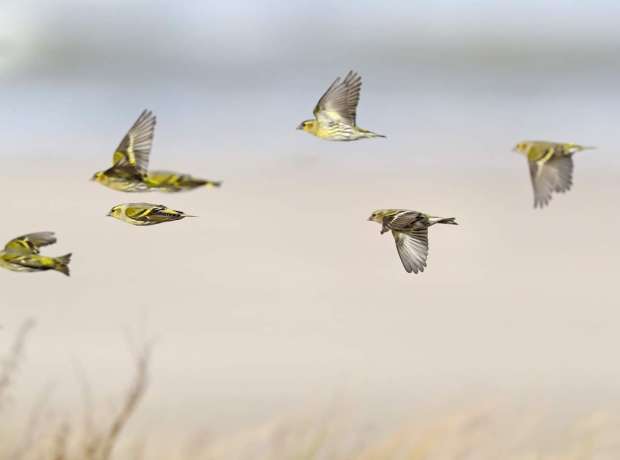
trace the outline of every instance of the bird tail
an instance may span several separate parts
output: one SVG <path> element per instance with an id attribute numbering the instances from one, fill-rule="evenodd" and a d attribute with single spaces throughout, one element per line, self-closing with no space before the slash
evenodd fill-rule
<path id="1" fill-rule="evenodd" d="M 453 217 L 448 218 L 430 217 L 431 225 L 438 224 L 442 224 L 459 225 Z"/>
<path id="2" fill-rule="evenodd" d="M 222 182 L 220 181 L 205 180 L 201 180 L 200 183 L 200 185 L 204 186 L 207 188 L 217 188 L 221 186 Z"/>
<path id="3" fill-rule="evenodd" d="M 363 137 L 368 138 L 387 138 L 387 136 L 385 135 L 380 134 L 361 128 L 358 127 L 357 129 L 363 134 Z"/>
<path id="4" fill-rule="evenodd" d="M 191 189 L 203 186 L 207 188 L 216 188 L 221 186 L 221 182 L 204 179 L 200 179 L 189 176 L 190 177 L 183 177 L 178 181 L 178 185 L 182 188 L 187 188 Z"/>
<path id="5" fill-rule="evenodd" d="M 593 150 L 597 148 L 598 147 L 592 146 L 584 146 L 576 144 L 569 144 L 569 149 L 572 150 L 573 154 L 575 152 L 580 152 L 586 150 Z"/>
<path id="6" fill-rule="evenodd" d="M 70 263 L 72 254 L 71 253 L 55 258 L 53 269 L 60 272 L 67 276 L 70 276 L 70 272 L 68 264 Z"/>

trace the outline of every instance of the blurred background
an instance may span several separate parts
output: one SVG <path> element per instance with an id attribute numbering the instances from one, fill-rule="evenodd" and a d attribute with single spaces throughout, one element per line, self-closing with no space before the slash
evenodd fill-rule
<path id="1" fill-rule="evenodd" d="M 333 408 L 361 433 L 383 431 L 425 411 L 522 405 L 565 419 L 567 412 L 613 412 L 619 400 L 620 369 L 613 356 L 620 343 L 617 287 L 619 162 L 616 125 L 619 118 L 620 4 L 610 1 L 411 1 L 143 1 L 3 0 L 0 4 L 0 162 L 0 189 L 4 198 L 1 240 L 34 231 L 55 230 L 60 243 L 45 252 L 54 255 L 73 252 L 72 275 L 1 273 L 0 350 L 7 350 L 26 317 L 36 321 L 7 410 L 15 420 L 26 419 L 38 394 L 49 394 L 48 406 L 60 417 L 81 411 L 80 380 L 89 380 L 105 412 L 133 375 L 132 347 L 137 343 L 155 342 L 148 396 L 132 423 L 133 437 L 146 436 L 150 446 L 161 444 L 158 433 L 183 440 L 192 432 L 234 433 L 307 408 Z M 115 146 L 145 107 L 159 117 L 150 165 L 223 181 L 223 188 L 171 195 L 126 195 L 88 181 L 94 172 L 109 167 Z M 364 77 L 357 124 L 388 136 L 387 140 L 327 143 L 295 130 L 331 82 L 353 68 Z M 535 211 L 526 160 L 510 150 L 521 139 L 568 141 L 599 147 L 576 157 L 573 190 L 555 197 L 547 209 Z M 366 219 L 373 209 L 398 206 L 458 218 L 460 227 L 433 227 L 428 270 L 418 277 L 404 273 L 391 238 Z M 201 218 L 148 228 L 131 227 L 104 217 L 111 206 L 128 201 L 157 201 Z M 531 452 L 557 438 L 550 435 L 531 442 Z M 549 433 L 559 425 L 548 420 L 533 431 Z M 620 451 L 608 446 L 609 459 Z"/>

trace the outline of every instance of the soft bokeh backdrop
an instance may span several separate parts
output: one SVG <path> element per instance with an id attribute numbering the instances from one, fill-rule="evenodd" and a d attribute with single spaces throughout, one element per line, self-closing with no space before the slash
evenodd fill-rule
<path id="1" fill-rule="evenodd" d="M 619 344 L 617 278 L 620 171 L 618 144 L 620 48 L 619 3 L 610 1 L 481 2 L 445 1 L 134 1 L 4 0 L 0 5 L 0 162 L 0 187 L 4 201 L 0 240 L 39 230 L 56 230 L 60 242 L 47 253 L 75 252 L 71 275 L 0 273 L 0 350 L 6 347 L 22 319 L 32 317 L 38 321 L 20 377 L 21 408 L 50 383 L 59 411 L 80 405 L 78 374 L 83 374 L 110 399 L 131 368 L 125 331 L 136 341 L 156 337 L 152 386 L 139 425 L 146 432 L 176 429 L 180 436 L 200 425 L 231 430 L 316 401 L 347 400 L 373 420 L 400 416 L 423 402 L 477 395 L 548 398 L 604 405 L 617 401 L 620 372 L 614 357 Z M 94 171 L 105 168 L 125 131 L 145 107 L 159 116 L 151 164 L 224 181 L 223 188 L 175 195 L 124 195 L 87 181 Z M 295 130 L 333 79 L 353 68 L 365 78 L 357 120 L 361 126 L 389 135 L 387 140 L 340 143 L 323 142 Z M 534 211 L 526 161 L 510 150 L 523 137 L 595 144 L 599 149 L 577 156 L 573 191 L 554 198 L 548 210 Z M 405 207 L 457 218 L 462 226 L 431 228 L 429 268 L 422 276 L 405 274 L 390 237 L 365 220 L 373 208 Z M 158 201 L 201 217 L 151 228 L 133 228 L 104 217 L 108 209 L 121 201 Z"/>

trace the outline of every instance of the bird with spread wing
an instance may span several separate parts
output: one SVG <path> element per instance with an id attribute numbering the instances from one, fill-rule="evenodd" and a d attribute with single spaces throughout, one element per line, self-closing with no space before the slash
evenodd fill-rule
<path id="1" fill-rule="evenodd" d="M 67 254 L 59 257 L 51 257 L 40 255 L 40 248 L 46 246 L 54 244 L 57 240 L 53 232 L 38 232 L 24 235 L 13 239 L 6 244 L 3 250 L 0 250 L 0 266 L 9 270 L 19 272 L 37 272 L 41 271 L 54 270 L 69 276 L 69 263 L 71 259 L 71 254 Z"/>
<path id="2" fill-rule="evenodd" d="M 156 122 L 156 116 L 150 111 L 144 110 L 123 138 L 121 142 L 114 152 L 112 166 L 106 170 L 95 173 L 92 179 L 112 189 L 127 192 L 147 192 L 151 191 L 176 192 L 190 190 L 203 186 L 208 187 L 220 187 L 220 182 L 197 178 L 190 175 L 168 171 L 149 171 L 149 159 L 153 141 Z"/>
<path id="3" fill-rule="evenodd" d="M 553 193 L 565 193 L 572 187 L 573 165 L 572 154 L 594 148 L 571 143 L 560 143 L 544 141 L 524 141 L 517 144 L 513 150 L 526 156 L 529 165 L 530 175 L 534 193 L 534 208 L 543 208 L 550 202 Z"/>
<path id="4" fill-rule="evenodd" d="M 114 153 L 112 166 L 106 170 L 95 173 L 92 179 L 101 184 L 115 190 L 127 192 L 144 192 L 150 189 L 144 181 L 148 171 L 149 157 L 152 146 L 156 122 L 156 118 L 151 111 L 144 110 L 123 138 Z"/>
<path id="5" fill-rule="evenodd" d="M 297 128 L 322 139 L 337 141 L 351 141 L 368 138 L 387 137 L 359 127 L 356 123 L 356 111 L 360 96 L 362 82 L 360 75 L 350 70 L 343 80 L 339 77 L 332 83 L 320 99 L 313 112 L 315 118 L 303 121 Z"/>
<path id="6" fill-rule="evenodd" d="M 458 225 L 455 218 L 446 218 L 436 217 L 416 211 L 400 209 L 383 209 L 374 211 L 368 219 L 382 225 L 381 234 L 391 231 L 394 238 L 399 256 L 406 271 L 416 273 L 424 271 L 428 255 L 428 227 L 437 224 L 445 224 Z"/>

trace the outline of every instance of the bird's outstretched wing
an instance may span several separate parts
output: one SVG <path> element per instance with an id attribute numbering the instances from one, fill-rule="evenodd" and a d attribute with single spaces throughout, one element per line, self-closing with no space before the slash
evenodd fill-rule
<path id="1" fill-rule="evenodd" d="M 397 251 L 405 269 L 409 273 L 414 273 L 423 272 L 426 266 L 426 262 L 428 254 L 428 230 L 425 228 L 420 230 L 412 231 L 407 233 L 395 231 L 391 231 L 395 240 Z"/>
<path id="2" fill-rule="evenodd" d="M 546 162 L 542 163 L 530 160 L 529 163 L 530 174 L 534 192 L 534 208 L 543 207 L 547 205 L 551 199 L 552 193 L 556 192 L 561 193 L 568 191 L 572 185 L 573 162 L 571 156 L 553 157 Z"/>
<path id="3" fill-rule="evenodd" d="M 332 122 L 345 123 L 352 126 L 356 126 L 356 109 L 359 101 L 362 82 L 360 75 L 350 70 L 343 80 L 339 77 L 333 82 L 318 102 L 313 112 L 317 120 L 328 123 Z"/>
<path id="4" fill-rule="evenodd" d="M 135 170 L 139 175 L 144 176 L 148 172 L 149 157 L 153 141 L 156 118 L 151 111 L 144 110 L 133 125 L 126 134 L 115 151 L 113 158 L 113 167 L 128 170 Z"/>
<path id="5" fill-rule="evenodd" d="M 15 254 L 39 254 L 39 247 L 55 244 L 57 240 L 53 232 L 39 232 L 24 235 L 13 239 L 5 245 L 5 251 Z"/>

